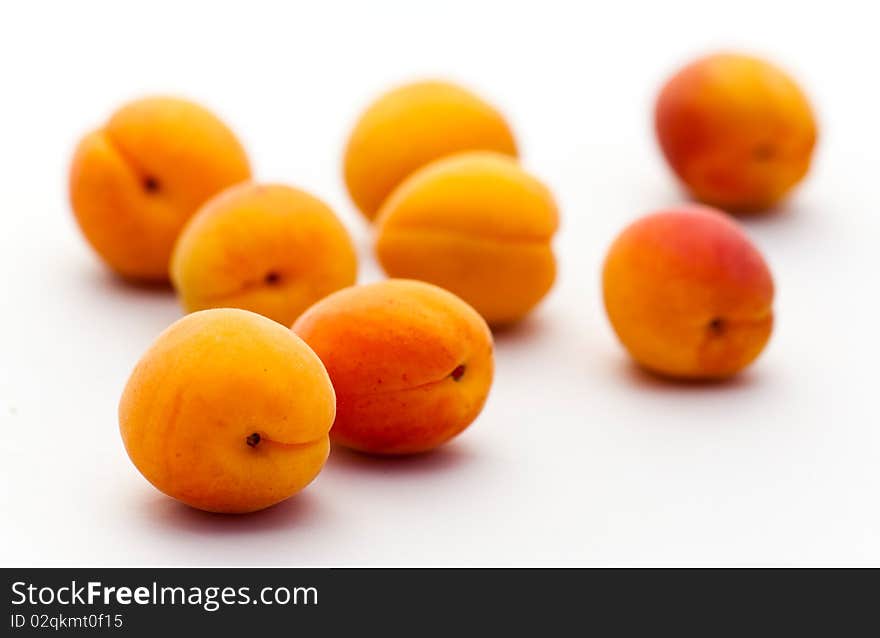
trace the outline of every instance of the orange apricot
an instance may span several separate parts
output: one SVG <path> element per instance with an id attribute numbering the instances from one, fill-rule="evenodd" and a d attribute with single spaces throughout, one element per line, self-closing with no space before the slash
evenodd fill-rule
<path id="1" fill-rule="evenodd" d="M 703 206 L 692 205 L 657 212 L 641 218 L 626 228 L 611 245 L 604 264 L 603 285 L 605 308 L 617 336 L 633 358 L 645 368 L 670 377 L 697 379 L 715 379 L 731 376 L 751 363 L 762 351 L 772 332 L 774 287 L 771 274 L 762 256 L 738 225 L 722 212 Z"/>
<path id="2" fill-rule="evenodd" d="M 493 349 L 491 333 L 482 318 L 466 303 L 451 293 L 427 283 L 405 280 L 387 280 L 377 283 L 348 288 L 330 295 L 313 306 L 298 319 L 293 328 L 314 350 L 324 363 L 336 390 L 337 412 L 331 435 L 334 442 L 363 452 L 392 455 L 422 452 L 435 448 L 464 430 L 480 413 L 490 389 L 493 373 Z"/>
<path id="3" fill-rule="evenodd" d="M 138 362 L 125 388 L 119 407 L 120 430 L 125 447 L 136 468 L 160 491 L 195 508 L 213 512 L 244 513 L 269 507 L 300 491 L 318 475 L 329 453 L 328 433 L 335 415 L 334 391 L 326 371 L 316 354 L 287 328 L 257 314 L 237 309 L 211 309 L 187 315 L 166 329 Z"/>
<path id="4" fill-rule="evenodd" d="M 260 313 L 289 327 L 302 311 L 327 294 L 353 284 L 356 280 L 357 266 L 355 250 L 346 229 L 326 204 L 305 192 L 288 186 L 245 183 L 230 188 L 209 200 L 188 223 L 178 239 L 171 261 L 171 277 L 183 306 L 188 311 L 217 307 L 237 307 Z"/>
<path id="5" fill-rule="evenodd" d="M 548 189 L 510 157 L 490 152 L 469 152 L 447 157 L 427 165 L 406 179 L 385 202 L 377 220 L 376 250 L 379 261 L 389 276 L 417 279 L 430 282 L 450 290 L 470 304 L 492 325 L 509 324 L 522 318 L 547 294 L 555 281 L 556 267 L 551 242 L 558 225 L 557 207 Z"/>
<path id="6" fill-rule="evenodd" d="M 782 199 L 807 173 L 817 136 L 817 125 L 808 100 L 792 78 L 766 61 L 745 55 L 717 54 L 697 60 L 676 73 L 664 86 L 657 100 L 655 114 L 656 131 L 661 148 L 669 164 L 693 195 L 703 202 L 736 212 L 760 211 L 771 207 Z"/>
<path id="7" fill-rule="evenodd" d="M 103 127 L 86 135 L 76 149 L 69 173 L 69 195 L 75 217 L 88 242 L 110 268 L 125 278 L 148 281 L 167 281 L 169 256 L 180 229 L 203 202 L 220 190 L 250 177 L 250 167 L 244 150 L 232 132 L 212 113 L 200 106 L 184 100 L 164 97 L 151 97 L 131 102 L 117 111 Z"/>
<path id="8" fill-rule="evenodd" d="M 386 93 L 373 102 L 359 118 L 349 138 L 344 155 L 344 177 L 351 198 L 367 219 L 373 219 L 384 200 L 401 181 L 418 168 L 440 157 L 465 150 L 490 150 L 516 156 L 517 150 L 513 135 L 503 116 L 493 107 L 466 89 L 446 82 L 425 81 L 405 85 Z"/>

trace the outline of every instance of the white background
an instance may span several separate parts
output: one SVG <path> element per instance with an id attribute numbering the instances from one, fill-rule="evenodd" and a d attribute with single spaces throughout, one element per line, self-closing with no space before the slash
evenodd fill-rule
<path id="1" fill-rule="evenodd" d="M 0 9 L 0 300 L 0 564 L 107 565 L 601 565 L 880 564 L 880 421 L 877 417 L 880 314 L 877 254 L 880 237 L 880 103 L 876 17 L 864 13 L 870 3 L 746 2 L 453 2 L 169 3 L 79 2 L 9 2 Z M 77 138 L 130 98 L 154 92 L 185 95 L 213 109 L 231 125 L 249 149 L 259 179 L 297 184 L 324 198 L 340 213 L 361 248 L 363 282 L 381 277 L 370 255 L 369 229 L 346 199 L 339 161 L 349 126 L 368 100 L 396 83 L 426 76 L 448 77 L 475 89 L 507 113 L 520 140 L 525 165 L 552 186 L 561 207 L 558 285 L 537 312 L 516 329 L 497 335 L 497 379 L 483 415 L 455 442 L 429 456 L 383 461 L 334 450 L 324 471 L 304 493 L 275 508 L 242 518 L 203 514 L 165 498 L 140 477 L 123 450 L 116 423 L 117 399 L 137 358 L 161 330 L 182 314 L 171 292 L 128 287 L 108 275 L 80 237 L 66 202 L 66 170 Z M 821 138 L 810 177 L 780 212 L 743 222 L 769 261 L 778 285 L 776 334 L 759 362 L 735 380 L 722 385 L 679 385 L 648 377 L 629 364 L 605 320 L 598 282 L 604 249 L 628 220 L 683 198 L 656 149 L 651 122 L 652 100 L 665 77 L 694 56 L 721 47 L 762 53 L 791 71 L 811 96 L 820 118 Z"/>

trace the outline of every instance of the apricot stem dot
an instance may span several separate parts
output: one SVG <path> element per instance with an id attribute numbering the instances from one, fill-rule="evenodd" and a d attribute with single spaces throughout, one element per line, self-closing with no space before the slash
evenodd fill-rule
<path id="1" fill-rule="evenodd" d="M 709 331 L 715 335 L 719 335 L 724 332 L 725 324 L 723 319 L 719 318 L 714 318 L 709 322 L 708 327 Z"/>
<path id="2" fill-rule="evenodd" d="M 261 437 L 259 433 L 253 433 L 246 437 L 246 442 L 248 446 L 252 447 L 256 447 L 261 441 Z"/>
<path id="3" fill-rule="evenodd" d="M 461 379 L 465 372 L 466 367 L 462 364 L 456 367 L 452 372 L 450 376 L 451 376 L 453 380 L 457 382 Z"/>
<path id="4" fill-rule="evenodd" d="M 266 284 L 271 285 L 277 284 L 280 280 L 280 274 L 274 271 L 270 271 L 265 275 L 264 280 Z"/>
<path id="5" fill-rule="evenodd" d="M 157 179 L 151 176 L 146 176 L 143 181 L 143 186 L 145 190 L 149 193 L 156 193 L 159 189 L 159 183 Z"/>
<path id="6" fill-rule="evenodd" d="M 762 161 L 768 160 L 772 159 L 775 155 L 775 147 L 770 143 L 766 143 L 758 146 L 753 150 L 753 155 L 757 160 Z"/>

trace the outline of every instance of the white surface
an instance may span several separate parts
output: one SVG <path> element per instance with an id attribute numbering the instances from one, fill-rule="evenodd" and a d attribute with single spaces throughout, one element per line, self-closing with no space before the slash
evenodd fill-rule
<path id="1" fill-rule="evenodd" d="M 845 1 L 820 10 L 805 2 L 737 2 L 736 7 L 704 2 L 532 3 L 444 2 L 435 4 L 370 2 L 222 6 L 214 3 L 5 3 L 0 11 L 0 174 L 2 301 L 0 320 L 0 564 L 208 564 L 307 565 L 414 564 L 880 564 L 880 430 L 877 417 L 878 287 L 880 96 L 875 72 L 880 51 L 873 18 Z M 147 92 L 177 93 L 205 103 L 228 121 L 249 148 L 259 179 L 291 182 L 324 197 L 339 212 L 362 248 L 362 282 L 380 277 L 370 255 L 368 230 L 344 194 L 339 168 L 342 146 L 353 118 L 369 99 L 395 82 L 427 75 L 449 76 L 476 89 L 507 112 L 522 144 L 525 164 L 552 185 L 562 210 L 559 284 L 538 311 L 518 329 L 497 336 L 497 378 L 485 412 L 457 441 L 431 456 L 385 462 L 336 451 L 314 485 L 286 504 L 249 517 L 219 517 L 192 511 L 155 491 L 135 470 L 122 448 L 116 421 L 117 400 L 133 364 L 157 334 L 181 314 L 170 292 L 127 287 L 106 274 L 77 232 L 66 201 L 66 169 L 75 140 L 125 100 Z M 634 370 L 613 337 L 601 306 L 598 279 L 605 248 L 627 220 L 683 198 L 657 152 L 650 121 L 653 96 L 667 75 L 693 56 L 724 46 L 762 53 L 794 72 L 812 97 L 821 119 L 821 140 L 811 176 L 780 214 L 744 222 L 769 261 L 777 282 L 777 327 L 769 347 L 754 368 L 727 385 L 669 385 Z"/>

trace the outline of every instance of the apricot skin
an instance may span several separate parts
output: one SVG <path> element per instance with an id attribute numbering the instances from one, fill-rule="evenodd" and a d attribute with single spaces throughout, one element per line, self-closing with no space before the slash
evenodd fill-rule
<path id="1" fill-rule="evenodd" d="M 250 168 L 245 152 L 232 132 L 213 114 L 200 106 L 177 98 L 153 97 L 132 102 L 119 109 L 103 127 L 85 136 L 76 149 L 69 173 L 69 195 L 75 217 L 88 242 L 110 268 L 125 278 L 146 281 L 167 281 L 169 256 L 180 229 L 203 202 L 222 189 L 250 177 Z"/>
<path id="2" fill-rule="evenodd" d="M 639 219 L 624 230 L 613 243 L 606 257 L 603 274 L 604 302 L 609 319 L 620 340 L 635 360 L 645 368 L 666 376 L 689 379 L 719 379 L 733 375 L 751 363 L 762 351 L 772 332 L 774 287 L 771 274 L 762 256 L 735 222 L 720 211 L 703 206 L 692 205 L 657 212 Z"/>
<path id="3" fill-rule="evenodd" d="M 346 229 L 326 204 L 307 193 L 288 186 L 245 183 L 230 188 L 208 201 L 185 227 L 175 247 L 171 265 L 171 277 L 184 308 L 188 311 L 217 307 L 237 307 L 257 312 L 289 327 L 300 314 L 314 302 L 330 293 L 353 284 L 356 280 L 357 266 L 355 250 Z"/>
<path id="4" fill-rule="evenodd" d="M 383 202 L 396 186 L 415 170 L 436 159 L 458 152 L 470 150 L 487 150 L 517 156 L 517 148 L 513 135 L 503 116 L 493 107 L 466 89 L 446 82 L 426 81 L 404 85 L 383 95 L 373 102 L 359 118 L 349 138 L 344 156 L 344 177 L 351 198 L 366 217 L 372 220 Z"/>
<path id="5" fill-rule="evenodd" d="M 242 513 L 264 509 L 289 497 L 310 483 L 320 471 L 329 453 L 328 431 L 334 419 L 335 403 L 333 387 L 319 358 L 288 329 L 260 315 L 239 309 L 214 309 L 186 315 L 163 332 L 136 365 L 122 396 L 119 408 L 120 429 L 127 452 L 139 471 L 160 491 L 195 508 L 213 512 Z"/>
<path id="6" fill-rule="evenodd" d="M 484 152 L 473 152 L 451 156 L 430 164 L 409 177 L 385 203 L 378 218 L 376 248 L 378 259 L 389 276 L 417 279 L 430 282 L 452 291 L 474 307 L 491 326 L 505 325 L 521 319 L 543 298 L 553 285 L 556 269 L 551 240 L 558 226 L 558 213 L 551 194 L 539 181 L 521 169 L 517 162 L 503 155 Z"/>
<path id="7" fill-rule="evenodd" d="M 809 102 L 795 82 L 782 71 L 760 59 L 736 54 L 717 54 L 700 59 L 681 70 L 666 83 L 657 100 L 655 114 L 656 131 L 661 148 L 670 166 L 698 200 L 734 212 L 751 212 L 765 210 L 779 202 L 807 173 L 817 135 L 817 126 Z"/>
<path id="8" fill-rule="evenodd" d="M 331 435 L 334 442 L 367 453 L 393 455 L 423 452 L 435 448 L 464 430 L 479 414 L 488 395 L 493 375 L 493 345 L 490 331 L 478 314 L 455 295 L 427 283 L 405 280 L 388 280 L 378 283 L 349 288 L 333 294 L 313 306 L 298 319 L 293 328 L 315 351 L 325 364 L 336 389 L 337 413 Z"/>

